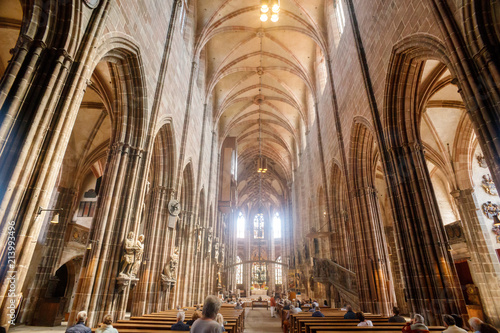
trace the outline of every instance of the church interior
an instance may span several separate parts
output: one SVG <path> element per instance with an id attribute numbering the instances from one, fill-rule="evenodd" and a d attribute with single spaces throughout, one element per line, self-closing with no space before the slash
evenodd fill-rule
<path id="1" fill-rule="evenodd" d="M 396 306 L 407 319 L 421 313 L 427 325 L 440 328 L 445 314 L 457 314 L 466 322 L 473 317 L 500 328 L 500 200 L 496 186 L 500 181 L 500 0 L 0 0 L 0 244 L 0 326 L 18 333 L 21 327 L 70 327 L 80 311 L 87 311 L 86 326 L 95 329 L 109 313 L 119 332 L 150 332 L 139 327 L 127 329 L 134 318 L 194 307 L 211 295 L 219 297 L 229 319 L 228 299 L 241 299 L 249 326 L 270 312 L 248 309 L 260 300 L 318 300 L 326 314 L 349 304 L 354 310 L 388 318 Z M 235 326 L 227 326 L 230 333 L 254 332 L 235 319 Z"/>

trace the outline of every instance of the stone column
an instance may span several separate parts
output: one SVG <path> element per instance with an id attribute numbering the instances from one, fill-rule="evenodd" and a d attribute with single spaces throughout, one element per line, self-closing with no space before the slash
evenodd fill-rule
<path id="1" fill-rule="evenodd" d="M 7 237 L 15 236 L 16 266 L 15 270 L 16 286 L 16 296 L 22 289 L 42 225 L 44 213 L 40 217 L 37 212 L 39 206 L 46 208 L 56 183 L 58 174 L 71 129 L 63 128 L 63 124 L 73 121 L 77 113 L 72 114 L 67 110 L 55 113 L 56 103 L 61 99 L 61 89 L 67 77 L 72 61 L 64 50 L 45 50 L 46 46 L 42 41 L 25 41 L 22 45 L 18 55 L 24 54 L 22 62 L 15 65 L 23 67 L 23 77 L 16 78 L 19 82 L 14 91 L 9 91 L 5 85 L 7 80 L 2 81 L 3 85 L 0 89 L 0 97 L 4 98 L 0 114 L 3 114 L 0 130 L 0 143 L 2 151 L 0 155 L 0 244 L 7 244 Z M 0 251 L 0 279 L 1 283 L 0 288 L 0 322 L 7 322 L 6 315 L 9 290 L 7 271 L 12 271 L 8 265 L 8 247 L 4 246 Z M 35 81 L 32 70 L 41 62 L 46 64 L 45 72 L 39 72 Z M 37 90 L 37 94 L 33 93 L 31 103 L 21 104 L 24 99 L 24 95 L 29 93 L 30 89 Z M 15 222 L 15 235 L 8 235 L 8 223 Z M 16 58 L 12 61 L 22 61 Z M 55 124 L 52 128 L 51 121 Z"/>
<path id="2" fill-rule="evenodd" d="M 466 315 L 467 311 L 453 262 L 447 246 L 444 230 L 421 145 L 414 143 L 396 147 L 392 146 L 388 153 L 389 160 L 386 174 L 390 197 L 392 201 L 393 213 L 406 291 L 406 299 L 412 313 L 420 313 L 426 317 L 426 323 L 432 325 L 441 324 L 443 314 L 457 313 Z"/>
<path id="3" fill-rule="evenodd" d="M 183 277 L 177 281 L 174 293 L 174 308 L 178 305 L 183 306 L 187 305 L 188 284 L 192 283 L 189 274 L 190 270 L 188 266 L 192 265 L 190 260 L 191 256 L 192 240 L 193 227 L 191 222 L 192 214 L 191 212 L 183 211 L 180 215 L 182 216 L 179 229 L 180 231 L 177 237 L 177 246 L 179 246 L 179 265 L 178 269 L 179 275 Z"/>
<path id="4" fill-rule="evenodd" d="M 395 230 L 393 226 L 386 226 L 385 229 L 385 233 L 388 245 L 390 252 L 389 257 L 390 261 L 393 280 L 394 289 L 397 305 L 402 315 L 403 314 L 409 314 L 409 310 L 405 298 L 405 285 L 402 276 L 399 254 L 398 249 L 400 248 L 397 244 L 397 240 L 395 236 Z"/>
<path id="5" fill-rule="evenodd" d="M 275 261 L 276 257 L 275 249 L 274 228 L 273 222 L 274 216 L 271 209 L 269 209 L 267 214 L 268 218 L 269 232 L 268 236 L 269 242 L 269 246 L 268 250 L 269 256 L 268 260 Z M 267 263 L 267 273 L 269 278 L 267 295 L 271 297 L 271 292 L 275 290 L 275 264 L 271 264 Z"/>
<path id="6" fill-rule="evenodd" d="M 62 160 L 85 88 L 88 61 L 94 56 L 96 36 L 100 35 L 103 27 L 101 23 L 107 12 L 109 1 L 103 1 L 101 6 L 93 11 L 91 27 L 81 26 L 88 31 L 86 39 L 79 43 L 65 43 L 72 46 L 72 51 L 45 44 L 57 38 L 59 44 L 61 40 L 68 37 L 62 26 L 57 26 L 57 20 L 50 20 L 44 24 L 39 24 L 48 13 L 42 8 L 34 5 L 31 20 L 25 24 L 9 65 L 0 83 L 0 149 L 3 153 L 0 157 L 0 244 L 5 244 L 9 236 L 15 238 L 16 248 L 16 296 L 22 288 L 41 228 L 42 218 L 36 218 L 36 212 L 39 206 L 46 207 L 55 185 Z M 6 322 L 6 308 L 9 293 L 7 257 L 9 252 L 6 245 L 0 253 L 1 258 L 0 275 L 0 322 Z M 69 73 L 73 65 L 72 53 L 77 49 L 80 56 L 77 67 Z M 15 234 L 8 234 L 8 225 L 15 220 Z M 66 5 L 60 2 L 61 9 Z M 69 77 L 71 84 L 67 83 Z"/>
<path id="7" fill-rule="evenodd" d="M 395 300 L 390 267 L 387 250 L 387 245 L 379 212 L 379 206 L 376 191 L 373 187 L 367 187 L 365 188 L 357 188 L 354 192 L 354 209 L 355 215 L 354 232 L 357 236 L 355 239 L 358 261 L 357 278 L 360 298 L 360 304 L 363 311 L 368 312 L 389 315 Z"/>
<path id="8" fill-rule="evenodd" d="M 156 308 L 161 301 L 156 297 L 161 288 L 159 281 L 165 262 L 164 252 L 170 253 L 171 249 L 169 242 L 172 233 L 168 227 L 168 204 L 172 190 L 162 186 L 153 186 L 148 206 L 144 224 L 145 241 L 144 258 L 144 262 L 139 272 L 139 281 L 133 296 L 133 303 L 131 312 L 133 316 L 140 316 L 144 314 L 153 312 L 153 308 Z"/>
<path id="9" fill-rule="evenodd" d="M 456 190 L 451 193 L 455 200 L 460 213 L 461 223 L 468 248 L 470 271 L 475 284 L 479 291 L 483 307 L 484 313 L 489 322 L 496 326 L 500 326 L 500 286 L 500 265 L 498 259 L 492 246 L 488 239 L 491 232 L 491 225 L 485 224 L 485 219 L 481 216 L 477 216 L 480 212 L 477 207 L 480 207 L 477 202 L 473 190 L 469 188 L 464 190 Z"/>
<path id="10" fill-rule="evenodd" d="M 251 253 L 253 237 L 253 221 L 249 215 L 247 215 L 246 220 L 246 229 L 244 243 L 245 241 L 245 247 L 244 256 L 241 261 L 250 261 L 251 257 Z M 252 266 L 251 263 L 244 263 L 243 266 L 243 282 L 247 297 L 251 295 L 251 270 Z"/>
<path id="11" fill-rule="evenodd" d="M 123 143 L 116 143 L 112 145 L 102 183 L 102 187 L 97 206 L 96 212 L 90 234 L 91 249 L 85 254 L 84 261 L 70 317 L 69 323 L 74 322 L 77 311 L 88 310 L 88 325 L 92 327 L 96 325 L 104 315 L 110 312 L 114 314 L 113 320 L 123 319 L 124 312 L 129 289 L 124 282 L 118 279 L 119 268 L 122 255 L 123 243 L 128 233 L 132 231 L 137 238 L 138 220 L 142 205 L 140 193 L 145 189 L 144 168 L 144 162 L 142 150 L 131 147 Z"/>

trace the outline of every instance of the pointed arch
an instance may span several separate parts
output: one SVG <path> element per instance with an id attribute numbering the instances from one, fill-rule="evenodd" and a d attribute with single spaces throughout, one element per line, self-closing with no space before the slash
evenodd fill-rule
<path id="1" fill-rule="evenodd" d="M 107 33 L 102 37 L 98 46 L 95 58 L 91 68 L 95 68 L 98 62 L 105 60 L 112 64 L 112 68 L 113 74 L 112 79 L 115 98 L 111 117 L 114 123 L 114 142 L 122 142 L 136 148 L 145 149 L 149 119 L 147 100 L 147 89 L 145 83 L 145 79 L 144 66 L 140 49 L 138 42 L 130 36 L 119 32 Z"/>
<path id="2" fill-rule="evenodd" d="M 153 147 L 151 165 L 152 163 L 153 171 L 152 177 L 153 187 L 161 186 L 171 190 L 173 186 L 173 180 L 175 173 L 175 149 L 174 134 L 171 122 L 167 122 L 161 127 L 156 136 Z"/>

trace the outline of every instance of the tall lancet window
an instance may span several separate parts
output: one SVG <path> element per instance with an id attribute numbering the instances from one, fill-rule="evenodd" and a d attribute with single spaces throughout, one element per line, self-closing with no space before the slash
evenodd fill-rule
<path id="1" fill-rule="evenodd" d="M 343 33 L 346 21 L 345 22 L 345 17 L 342 4 L 342 0 L 337 0 L 335 6 L 336 15 L 337 21 L 338 30 L 340 35 Z"/>
<path id="2" fill-rule="evenodd" d="M 240 212 L 238 216 L 237 223 L 237 238 L 244 238 L 245 236 L 245 219 L 242 213 Z"/>
<path id="3" fill-rule="evenodd" d="M 275 267 L 275 284 L 283 284 L 282 273 L 282 265 L 280 264 L 276 264 Z M 280 255 L 276 260 L 277 263 L 282 263 L 282 259 Z"/>
<path id="4" fill-rule="evenodd" d="M 254 219 L 254 238 L 257 239 L 263 239 L 264 237 L 264 221 L 263 214 L 257 214 Z"/>
<path id="5" fill-rule="evenodd" d="M 242 264 L 237 264 L 236 267 L 236 284 L 243 284 L 243 269 Z M 236 263 L 241 263 L 242 261 L 240 257 L 238 255 L 236 258 Z"/>
<path id="6" fill-rule="evenodd" d="M 282 227 L 280 215 L 277 211 L 273 219 L 273 230 L 274 238 L 280 238 L 282 237 L 281 228 Z"/>

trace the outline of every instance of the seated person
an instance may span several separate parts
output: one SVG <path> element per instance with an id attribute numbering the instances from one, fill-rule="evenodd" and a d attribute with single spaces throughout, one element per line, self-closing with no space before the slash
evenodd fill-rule
<path id="1" fill-rule="evenodd" d="M 469 328 L 464 325 L 464 322 L 462 317 L 456 314 L 455 314 L 450 315 L 454 318 L 456 324 L 455 325 L 460 328 L 465 329 L 467 331 L 469 331 Z"/>
<path id="2" fill-rule="evenodd" d="M 356 315 L 353 311 L 351 306 L 349 305 L 347 305 L 346 308 L 347 312 L 344 316 L 344 319 L 357 319 Z"/>
<path id="3" fill-rule="evenodd" d="M 72 326 L 66 330 L 66 333 L 91 333 L 91 328 L 90 328 L 84 325 L 87 319 L 87 315 L 86 311 L 80 311 L 77 315 L 76 325 Z"/>
<path id="4" fill-rule="evenodd" d="M 477 333 L 477 332 L 481 332 L 481 325 L 483 322 L 479 318 L 475 317 L 471 317 L 469 320 L 469 324 L 471 328 L 471 331 Z"/>
<path id="5" fill-rule="evenodd" d="M 175 331 L 189 331 L 190 329 L 189 325 L 185 324 L 184 325 L 185 313 L 186 312 L 180 311 L 177 314 L 177 321 L 179 321 L 171 326 L 171 330 Z"/>
<path id="6" fill-rule="evenodd" d="M 297 311 L 297 309 L 294 305 L 290 305 L 290 309 L 288 313 L 287 319 L 289 319 L 290 314 L 296 314 L 300 311 Z"/>
<path id="7" fill-rule="evenodd" d="M 216 318 L 217 323 L 221 326 L 223 333 L 225 330 L 224 326 L 224 322 L 223 315 L 221 313 L 218 313 L 216 317 Z"/>
<path id="8" fill-rule="evenodd" d="M 237 299 L 236 306 L 235 305 L 234 309 L 243 309 L 242 302 L 238 300 Z"/>
<path id="9" fill-rule="evenodd" d="M 192 315 L 191 320 L 186 321 L 186 323 L 188 326 L 192 326 L 193 323 L 199 318 L 201 318 L 201 312 L 199 310 L 195 310 Z"/>
<path id="10" fill-rule="evenodd" d="M 356 326 L 373 326 L 373 323 L 369 320 L 366 319 L 363 312 L 358 312 L 357 311 L 356 316 L 359 321 L 358 325 Z"/>
<path id="11" fill-rule="evenodd" d="M 414 318 L 408 323 L 403 327 L 402 332 L 415 333 L 422 333 L 429 332 L 428 327 L 424 324 L 424 320 L 423 316 L 419 314 L 415 314 Z"/>
<path id="12" fill-rule="evenodd" d="M 206 332 L 216 333 L 221 332 L 221 327 L 215 319 L 220 309 L 221 305 L 220 300 L 215 296 L 211 295 L 206 297 L 203 304 L 202 317 L 196 320 L 193 324 L 191 328 L 191 332 L 196 333 L 208 333 Z"/>
<path id="13" fill-rule="evenodd" d="M 393 307 L 392 312 L 393 312 L 393 316 L 389 318 L 388 322 L 405 323 L 406 323 L 406 321 L 404 317 L 400 316 L 399 315 L 400 312 L 398 307 Z"/>
<path id="14" fill-rule="evenodd" d="M 314 311 L 312 315 L 312 317 L 324 317 L 324 314 L 321 312 L 319 307 L 315 307 Z"/>
<path id="15" fill-rule="evenodd" d="M 443 331 L 443 333 L 466 333 L 467 331 L 457 326 L 455 321 L 454 317 L 453 317 L 449 315 L 443 315 L 444 326 L 446 327 L 446 330 Z"/>
<path id="16" fill-rule="evenodd" d="M 324 306 L 328 306 L 328 303 L 326 299 L 324 301 Z"/>
<path id="17" fill-rule="evenodd" d="M 96 329 L 95 333 L 118 333 L 118 332 L 112 325 L 112 316 L 108 314 L 104 316 L 102 324 L 100 328 Z"/>
<path id="18" fill-rule="evenodd" d="M 285 304 L 283 310 L 290 310 L 290 303 L 289 301 L 285 301 Z"/>
<path id="19" fill-rule="evenodd" d="M 490 324 L 486 323 L 483 322 L 480 327 L 480 332 L 483 333 L 497 333 L 499 332 L 495 327 Z"/>

